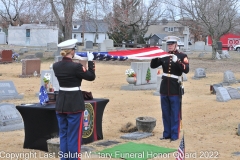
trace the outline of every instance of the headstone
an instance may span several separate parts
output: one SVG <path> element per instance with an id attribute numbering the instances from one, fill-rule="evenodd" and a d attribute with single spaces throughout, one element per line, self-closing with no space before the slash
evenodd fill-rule
<path id="1" fill-rule="evenodd" d="M 63 57 L 61 55 L 59 56 L 55 56 L 54 62 L 56 62 L 61 61 Z"/>
<path id="2" fill-rule="evenodd" d="M 187 81 L 187 75 L 184 73 L 182 73 L 182 79 L 183 81 Z"/>
<path id="3" fill-rule="evenodd" d="M 40 82 L 41 80 L 40 84 L 41 86 L 44 85 L 43 79 L 45 74 L 48 73 L 50 74 L 50 82 L 49 82 L 52 86 L 54 90 L 55 91 L 59 91 L 59 83 L 55 75 L 53 70 L 43 70 L 41 71 L 41 75 Z"/>
<path id="4" fill-rule="evenodd" d="M 221 56 L 222 52 L 222 43 L 223 42 L 219 41 L 217 43 L 217 51 Z"/>
<path id="5" fill-rule="evenodd" d="M 216 57 L 219 61 L 221 58 L 218 52 L 216 52 Z"/>
<path id="6" fill-rule="evenodd" d="M 137 140 L 149 137 L 153 135 L 152 133 L 146 132 L 131 132 L 133 133 L 129 133 L 125 134 L 119 138 L 133 140 Z"/>
<path id="7" fill-rule="evenodd" d="M 95 145 L 102 146 L 109 146 L 120 143 L 121 142 L 116 141 L 108 140 L 107 141 L 99 142 Z"/>
<path id="8" fill-rule="evenodd" d="M 2 50 L 0 54 L 1 54 L 0 59 L 0 63 L 11 63 L 13 61 L 12 56 L 13 53 L 12 50 Z"/>
<path id="9" fill-rule="evenodd" d="M 213 51 L 212 50 L 212 46 L 204 45 L 204 51 L 209 52 Z"/>
<path id="10" fill-rule="evenodd" d="M 47 51 L 50 51 L 55 50 L 53 51 L 58 50 L 57 43 L 47 43 Z"/>
<path id="11" fill-rule="evenodd" d="M 12 81 L 0 81 L 0 100 L 3 99 L 1 100 L 8 99 L 22 99 L 23 97 L 23 95 L 18 94 L 18 93 Z"/>
<path id="12" fill-rule="evenodd" d="M 103 43 L 105 44 L 107 50 L 115 49 L 114 48 L 114 44 L 112 39 L 105 39 Z"/>
<path id="13" fill-rule="evenodd" d="M 229 84 L 233 83 L 236 83 L 236 79 L 233 73 L 234 72 L 227 70 L 229 71 L 226 71 L 224 72 L 223 83 L 231 83 Z"/>
<path id="14" fill-rule="evenodd" d="M 28 48 L 20 48 L 19 53 L 27 53 L 28 52 Z"/>
<path id="15" fill-rule="evenodd" d="M 211 88 L 210 87 L 211 94 L 216 94 L 216 91 L 218 87 L 222 87 L 224 86 L 220 83 L 218 84 L 214 84 L 210 86 Z"/>
<path id="16" fill-rule="evenodd" d="M 135 71 L 137 80 L 135 85 L 141 85 L 153 83 L 156 84 L 157 82 L 157 69 L 152 69 L 150 66 L 150 62 L 131 62 L 131 68 Z M 150 81 L 148 82 L 147 83 L 146 76 L 148 68 L 150 69 L 151 77 Z"/>
<path id="17" fill-rule="evenodd" d="M 240 135 L 240 124 L 238 124 L 238 130 L 237 133 L 239 137 Z"/>
<path id="18" fill-rule="evenodd" d="M 227 50 L 223 50 L 222 53 L 226 58 L 230 58 L 229 52 Z"/>
<path id="19" fill-rule="evenodd" d="M 85 44 L 85 48 L 88 49 L 93 49 L 93 42 L 91 41 L 86 41 Z"/>
<path id="20" fill-rule="evenodd" d="M 232 100 L 233 99 L 240 99 L 240 94 L 238 90 L 237 89 L 230 87 L 228 87 L 226 88 Z"/>
<path id="21" fill-rule="evenodd" d="M 19 76 L 22 77 L 29 77 L 33 76 L 33 74 L 36 70 L 38 75 L 39 73 L 40 75 L 40 72 L 41 60 L 39 59 L 22 59 L 22 75 Z"/>
<path id="22" fill-rule="evenodd" d="M 204 53 L 201 53 L 197 56 L 200 58 L 204 57 Z"/>
<path id="23" fill-rule="evenodd" d="M 22 59 L 36 59 L 36 56 L 32 54 L 31 55 L 27 55 Z"/>
<path id="24" fill-rule="evenodd" d="M 226 102 L 230 100 L 231 100 L 231 98 L 226 88 L 222 87 L 218 87 L 216 91 L 216 100 L 220 102 Z"/>
<path id="25" fill-rule="evenodd" d="M 197 68 L 195 71 L 195 73 L 193 79 L 197 79 L 206 77 L 205 69 L 203 68 Z"/>
<path id="26" fill-rule="evenodd" d="M 195 42 L 194 46 L 194 50 L 197 51 L 204 51 L 205 42 L 201 41 L 196 41 L 198 42 Z"/>
<path id="27" fill-rule="evenodd" d="M 17 107 L 13 104 L 7 103 L 1 103 L 0 106 L 0 131 L 3 132 L 16 130 L 25 128 L 24 127 L 24 126 L 21 115 L 20 114 L 16 108 Z"/>
<path id="28" fill-rule="evenodd" d="M 157 88 L 155 92 L 152 94 L 158 96 L 160 95 L 160 89 L 162 78 L 162 74 L 158 75 L 157 76 Z"/>
<path id="29" fill-rule="evenodd" d="M 106 52 L 107 50 L 105 44 L 106 43 L 99 43 L 98 46 L 98 52 Z"/>
<path id="30" fill-rule="evenodd" d="M 35 56 L 38 58 L 43 58 L 43 52 L 39 52 L 35 53 Z"/>

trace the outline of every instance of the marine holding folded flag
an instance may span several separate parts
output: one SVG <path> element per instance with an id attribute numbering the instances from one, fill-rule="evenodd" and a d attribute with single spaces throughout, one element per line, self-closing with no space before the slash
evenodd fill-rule
<path id="1" fill-rule="evenodd" d="M 160 88 L 160 94 L 162 114 L 163 126 L 164 126 L 163 137 L 159 138 L 162 140 L 169 139 L 172 141 L 179 139 L 180 126 L 181 112 L 181 102 L 183 93 L 182 82 L 182 73 L 189 73 L 189 63 L 187 55 L 178 51 L 177 48 L 177 42 L 179 38 L 175 36 L 167 36 L 165 38 L 169 51 L 170 55 L 162 58 L 156 58 L 152 59 L 150 64 L 151 68 L 156 68 L 162 65 L 163 72 L 162 76 L 162 80 Z"/>
<path id="2" fill-rule="evenodd" d="M 85 109 L 85 105 L 82 93 L 80 88 L 82 80 L 93 81 L 95 78 L 95 65 L 93 61 L 94 55 L 90 52 L 87 53 L 88 63 L 88 70 L 80 63 L 76 63 L 72 61 L 73 56 L 75 59 L 75 47 L 77 40 L 75 39 L 71 39 L 58 44 L 58 47 L 61 47 L 61 51 L 60 53 L 63 57 L 62 61 L 57 62 L 53 64 L 53 68 L 55 75 L 57 78 L 60 86 L 59 91 L 58 97 L 56 103 L 56 113 L 58 121 L 59 128 L 60 146 L 60 151 L 62 155 L 69 155 L 60 159 L 63 160 L 75 160 L 79 159 L 79 156 L 81 152 L 81 149 L 83 113 Z"/>

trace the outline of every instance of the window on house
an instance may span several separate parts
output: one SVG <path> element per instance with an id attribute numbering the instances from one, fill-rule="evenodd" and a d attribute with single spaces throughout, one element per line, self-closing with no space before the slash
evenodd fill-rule
<path id="1" fill-rule="evenodd" d="M 73 28 L 76 29 L 77 29 L 77 25 L 74 25 Z"/>
<path id="2" fill-rule="evenodd" d="M 174 27 L 168 27 L 168 32 L 174 32 Z"/>
<path id="3" fill-rule="evenodd" d="M 81 33 L 81 38 L 83 38 L 83 33 Z"/>
<path id="4" fill-rule="evenodd" d="M 99 35 L 97 33 L 96 35 L 96 39 L 99 39 Z"/>
<path id="5" fill-rule="evenodd" d="M 30 37 L 30 29 L 26 29 L 26 37 Z"/>
<path id="6" fill-rule="evenodd" d="M 74 39 L 76 39 L 77 35 L 75 33 L 74 35 Z"/>
<path id="7" fill-rule="evenodd" d="M 176 27 L 175 26 L 174 31 L 179 31 L 179 29 L 180 28 Z"/>

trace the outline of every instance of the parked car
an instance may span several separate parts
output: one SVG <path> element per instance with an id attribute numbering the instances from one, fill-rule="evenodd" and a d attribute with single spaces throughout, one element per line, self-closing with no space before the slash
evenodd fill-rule
<path id="1" fill-rule="evenodd" d="M 235 45 L 234 47 L 234 51 L 236 51 L 240 52 L 240 45 Z"/>

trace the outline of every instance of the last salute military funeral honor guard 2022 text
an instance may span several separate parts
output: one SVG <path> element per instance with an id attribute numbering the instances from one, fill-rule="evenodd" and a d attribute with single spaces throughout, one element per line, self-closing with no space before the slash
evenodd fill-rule
<path id="1" fill-rule="evenodd" d="M 156 68 L 162 65 L 163 72 L 162 76 L 162 80 L 160 88 L 160 97 L 162 113 L 162 118 L 164 130 L 163 135 L 160 139 L 162 140 L 166 139 L 170 139 L 172 141 L 179 139 L 180 126 L 181 118 L 181 103 L 183 91 L 182 80 L 182 73 L 189 73 L 189 63 L 187 55 L 178 51 L 177 47 L 177 43 L 179 38 L 175 36 L 167 36 L 165 38 L 169 52 L 169 56 L 161 58 L 156 58 L 152 59 L 150 64 L 151 68 Z"/>
<path id="2" fill-rule="evenodd" d="M 62 49 L 60 53 L 63 57 L 62 61 L 57 62 L 53 64 L 53 68 L 55 75 L 57 78 L 60 86 L 59 91 L 58 97 L 56 103 L 56 113 L 58 121 L 60 142 L 60 152 L 73 155 L 77 155 L 81 153 L 81 148 L 83 119 L 83 115 L 85 108 L 85 103 L 82 94 L 81 88 L 81 84 L 82 80 L 93 81 L 95 78 L 95 64 L 93 61 L 94 56 L 91 52 L 87 52 L 88 68 L 87 70 L 81 63 L 76 63 L 72 61 L 72 58 L 75 57 L 75 47 L 77 40 L 75 39 L 71 39 L 63 42 L 57 45 Z M 81 159 L 77 156 L 73 157 L 66 158 L 62 156 L 61 160 L 77 160 Z"/>

